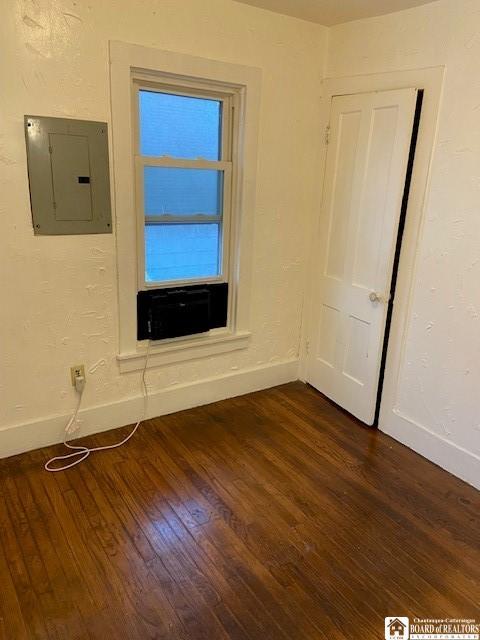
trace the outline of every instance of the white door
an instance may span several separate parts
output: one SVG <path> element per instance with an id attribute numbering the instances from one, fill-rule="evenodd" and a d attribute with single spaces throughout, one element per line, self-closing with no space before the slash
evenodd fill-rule
<path id="1" fill-rule="evenodd" d="M 373 425 L 391 280 L 417 96 L 415 88 L 335 97 L 332 101 L 324 193 L 318 242 L 318 257 L 313 275 L 313 312 L 310 328 L 307 380 L 319 390 L 367 424 Z"/>

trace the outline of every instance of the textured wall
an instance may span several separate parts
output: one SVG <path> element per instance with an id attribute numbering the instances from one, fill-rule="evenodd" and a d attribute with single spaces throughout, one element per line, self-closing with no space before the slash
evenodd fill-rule
<path id="1" fill-rule="evenodd" d="M 152 370 L 148 375 L 152 391 L 298 355 L 306 246 L 313 206 L 317 131 L 315 127 L 320 101 L 320 80 L 325 60 L 326 28 L 223 0 L 34 0 L 4 0 L 1 20 L 0 101 L 0 241 L 2 298 L 0 328 L 1 372 L 0 385 L 0 428 L 71 411 L 74 397 L 67 370 L 73 364 L 99 365 L 89 377 L 84 406 L 94 406 L 138 395 L 139 373 L 119 375 L 116 358 L 117 342 L 115 247 L 114 236 L 33 237 L 30 215 L 23 128 L 24 113 L 109 121 L 108 39 L 115 39 L 263 68 L 263 87 L 260 129 L 251 324 L 253 339 L 249 350 Z"/>
<path id="2" fill-rule="evenodd" d="M 420 425 L 476 455 L 480 455 L 480 115 L 480 3 L 476 0 L 444 0 L 419 8 L 383 17 L 337 26 L 330 31 L 328 76 L 352 75 L 446 64 L 446 77 L 440 114 L 438 138 L 433 161 L 431 183 L 416 265 L 416 276 L 407 336 L 407 346 L 398 391 L 398 406 L 401 412 Z"/>

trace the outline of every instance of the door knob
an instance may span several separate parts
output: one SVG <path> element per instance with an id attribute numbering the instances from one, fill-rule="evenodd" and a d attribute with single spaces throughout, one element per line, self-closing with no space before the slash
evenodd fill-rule
<path id="1" fill-rule="evenodd" d="M 369 298 L 371 302 L 381 302 L 383 297 L 376 292 L 372 291 L 369 295 Z"/>

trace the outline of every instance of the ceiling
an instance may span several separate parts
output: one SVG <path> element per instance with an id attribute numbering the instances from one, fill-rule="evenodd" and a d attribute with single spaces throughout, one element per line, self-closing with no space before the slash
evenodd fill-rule
<path id="1" fill-rule="evenodd" d="M 253 6 L 315 22 L 327 26 L 333 25 L 358 19 L 371 17 L 398 11 L 429 3 L 433 0 L 235 0 Z"/>

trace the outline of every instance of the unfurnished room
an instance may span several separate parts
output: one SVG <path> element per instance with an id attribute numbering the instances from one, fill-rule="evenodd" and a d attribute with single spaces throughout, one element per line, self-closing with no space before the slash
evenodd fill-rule
<path id="1" fill-rule="evenodd" d="M 480 640 L 480 0 L 3 0 L 0 23 L 0 588 L 0 640 Z"/>

